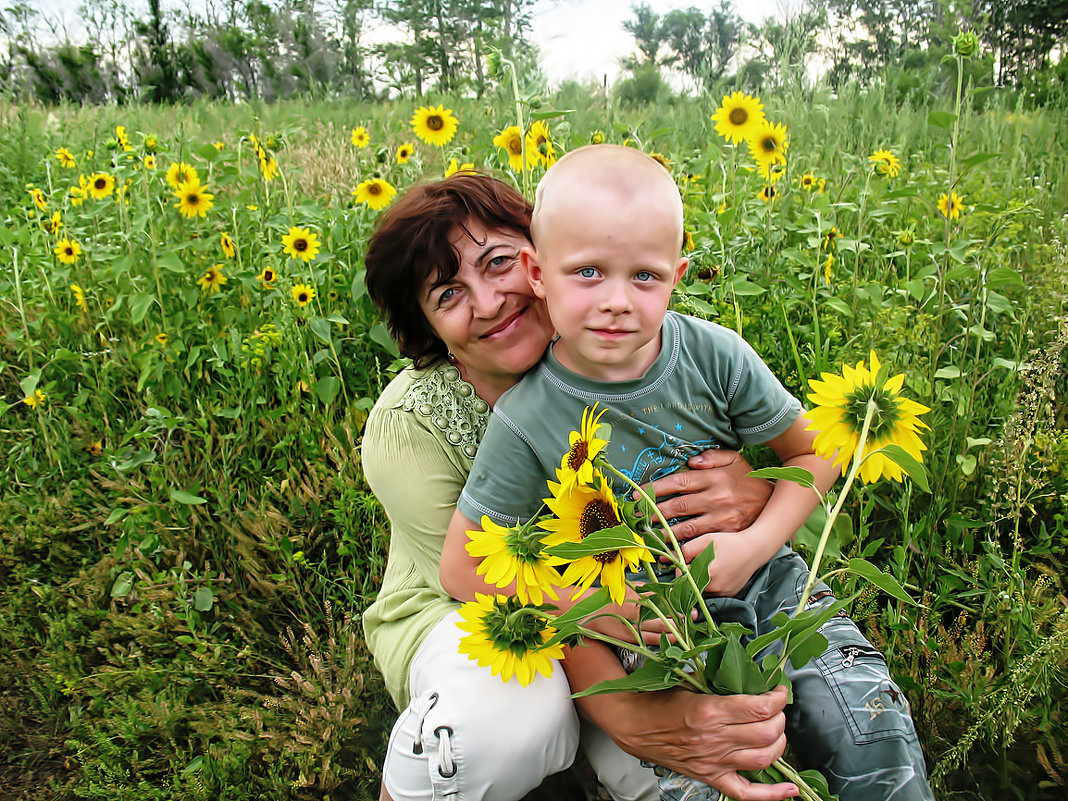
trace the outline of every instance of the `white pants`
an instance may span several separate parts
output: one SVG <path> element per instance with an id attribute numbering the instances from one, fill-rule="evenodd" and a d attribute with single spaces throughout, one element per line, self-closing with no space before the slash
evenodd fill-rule
<path id="1" fill-rule="evenodd" d="M 551 679 L 539 675 L 525 688 L 513 677 L 507 684 L 457 650 L 463 632 L 455 624 L 461 619 L 456 611 L 441 621 L 427 636 L 413 660 L 408 678 L 411 700 L 392 730 L 383 770 L 383 784 L 396 801 L 518 801 L 550 775 L 570 766 L 580 742 L 600 781 L 617 801 L 648 801 L 659 797 L 655 775 L 622 750 L 602 731 L 591 725 L 580 726 L 563 669 L 556 663 Z"/>

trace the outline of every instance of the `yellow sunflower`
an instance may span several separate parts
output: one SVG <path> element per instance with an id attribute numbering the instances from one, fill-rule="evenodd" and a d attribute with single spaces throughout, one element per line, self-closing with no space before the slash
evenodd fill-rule
<path id="1" fill-rule="evenodd" d="M 951 220 L 959 218 L 964 208 L 962 197 L 954 191 L 947 194 L 942 194 L 939 198 L 937 205 L 939 211 L 943 217 Z"/>
<path id="2" fill-rule="evenodd" d="M 54 156 L 58 161 L 61 167 L 67 169 L 73 169 L 76 165 L 76 161 L 71 151 L 65 147 L 60 147 L 55 152 Z"/>
<path id="3" fill-rule="evenodd" d="M 260 158 L 259 163 L 263 179 L 266 183 L 272 181 L 277 177 L 279 169 L 277 162 L 274 156 Z"/>
<path id="4" fill-rule="evenodd" d="M 40 404 L 43 404 L 47 397 L 45 393 L 38 389 L 23 398 L 22 401 L 25 405 L 35 408 Z"/>
<path id="5" fill-rule="evenodd" d="M 559 534 L 561 542 L 580 542 L 592 533 L 620 525 L 621 521 L 618 505 L 609 485 L 600 472 L 594 469 L 592 485 L 574 485 L 569 488 L 553 482 L 547 482 L 551 495 L 544 502 L 556 518 L 541 521 L 539 525 L 547 531 Z M 633 534 L 635 546 L 609 550 L 578 558 L 567 563 L 561 582 L 563 586 L 577 585 L 573 598 L 582 593 L 596 580 L 608 589 L 613 602 L 621 605 L 625 598 L 625 575 L 627 571 L 636 569 L 640 561 L 653 559 L 650 552 L 643 546 L 637 534 Z"/>
<path id="6" fill-rule="evenodd" d="M 811 174 L 803 174 L 799 180 L 799 184 L 801 188 L 809 192 L 811 192 L 818 187 L 818 181 L 817 177 Z"/>
<path id="7" fill-rule="evenodd" d="M 81 246 L 76 240 L 70 239 L 63 239 L 59 241 L 54 249 L 54 253 L 61 263 L 68 264 L 73 264 L 77 262 L 82 252 Z"/>
<path id="8" fill-rule="evenodd" d="M 515 675 L 522 686 L 528 686 L 539 672 L 548 678 L 553 672 L 553 659 L 563 659 L 563 644 L 546 645 L 556 632 L 543 615 L 523 606 L 515 597 L 476 594 L 476 600 L 465 604 L 459 609 L 462 620 L 457 626 L 469 634 L 460 639 L 459 651 L 483 667 L 490 667 L 493 675 L 499 675 L 505 683 Z"/>
<path id="9" fill-rule="evenodd" d="M 273 288 L 278 276 L 274 269 L 270 267 L 264 267 L 260 274 L 257 277 L 264 289 L 271 289 Z"/>
<path id="10" fill-rule="evenodd" d="M 41 189 L 35 187 L 30 189 L 29 192 L 36 207 L 41 211 L 45 211 L 47 208 L 47 201 L 46 197 Z"/>
<path id="11" fill-rule="evenodd" d="M 777 193 L 775 187 L 767 183 L 756 196 L 767 204 L 775 198 Z"/>
<path id="12" fill-rule="evenodd" d="M 209 293 L 218 292 L 221 288 L 228 280 L 223 272 L 224 268 L 224 264 L 216 264 L 208 269 L 197 281 L 202 290 Z"/>
<path id="13" fill-rule="evenodd" d="M 410 143 L 403 143 L 398 148 L 396 154 L 396 159 L 399 164 L 406 164 L 414 154 L 414 144 Z"/>
<path id="14" fill-rule="evenodd" d="M 513 125 L 506 128 L 493 139 L 493 143 L 497 148 L 505 150 L 508 155 L 510 167 L 517 172 L 523 170 L 523 136 L 518 126 Z"/>
<path id="15" fill-rule="evenodd" d="M 762 102 L 739 91 L 731 95 L 725 95 L 720 107 L 711 117 L 715 124 L 715 131 L 734 145 L 748 140 L 757 133 L 758 129 L 765 121 Z"/>
<path id="16" fill-rule="evenodd" d="M 557 480 L 565 489 L 576 484 L 588 485 L 592 483 L 594 470 L 593 463 L 595 458 L 608 445 L 607 441 L 597 437 L 600 421 L 608 409 L 602 409 L 598 412 L 596 403 L 593 407 L 586 407 L 583 412 L 580 429 L 569 433 L 569 450 L 562 457 L 560 466 L 556 471 Z"/>
<path id="17" fill-rule="evenodd" d="M 546 595 L 554 599 L 558 598 L 554 588 L 561 576 L 552 566 L 562 561 L 543 552 L 547 533 L 530 524 L 514 528 L 500 526 L 484 515 L 481 520 L 481 530 L 468 530 L 469 541 L 465 546 L 468 553 L 473 557 L 482 559 L 476 573 L 485 576 L 486 582 L 503 589 L 515 581 L 515 594 L 524 603 L 542 604 Z"/>
<path id="18" fill-rule="evenodd" d="M 111 194 L 114 189 L 115 183 L 114 177 L 106 173 L 98 172 L 89 179 L 88 186 L 89 195 L 93 198 L 98 200 L 106 197 Z"/>
<path id="19" fill-rule="evenodd" d="M 833 253 L 829 253 L 824 263 L 824 276 L 827 283 L 831 284 L 832 272 L 831 268 L 834 262 L 834 257 Z"/>
<path id="20" fill-rule="evenodd" d="M 305 284 L 294 284 L 291 290 L 292 297 L 295 303 L 299 306 L 304 307 L 314 299 L 316 292 L 312 286 Z"/>
<path id="21" fill-rule="evenodd" d="M 79 175 L 79 186 L 71 186 L 69 190 L 71 205 L 75 207 L 80 206 L 88 195 L 88 182 L 84 175 Z"/>
<path id="22" fill-rule="evenodd" d="M 388 182 L 378 177 L 362 181 L 352 193 L 357 203 L 366 203 L 372 210 L 379 210 L 388 205 L 396 193 L 396 189 Z"/>
<path id="23" fill-rule="evenodd" d="M 143 145 L 145 150 L 149 153 L 154 153 L 158 150 L 159 142 L 157 138 L 153 135 L 149 135 L 144 138 Z"/>
<path id="24" fill-rule="evenodd" d="M 836 226 L 833 226 L 824 234 L 822 242 L 821 249 L 832 251 L 836 248 L 835 241 L 843 235 Z"/>
<path id="25" fill-rule="evenodd" d="M 319 244 L 316 233 L 308 229 L 294 226 L 290 228 L 289 233 L 282 237 L 283 252 L 293 258 L 309 262 L 315 258 L 319 250 Z"/>
<path id="26" fill-rule="evenodd" d="M 834 456 L 834 464 L 840 464 L 843 476 L 856 452 L 869 400 L 874 401 L 876 407 L 865 448 L 864 460 L 858 473 L 864 482 L 872 483 L 884 476 L 899 482 L 903 472 L 899 465 L 879 449 L 888 444 L 899 445 L 916 460 L 922 462 L 922 451 L 927 449 L 916 429 L 929 427 L 917 417 L 930 409 L 899 394 L 905 378 L 903 374 L 885 380 L 876 353 L 871 351 L 869 367 L 862 360 L 854 367 L 844 366 L 842 376 L 823 372 L 821 380 L 810 379 L 809 384 L 814 391 L 806 397 L 816 406 L 805 414 L 810 423 L 806 430 L 818 432 L 814 440 L 814 449 L 817 455 L 828 459 Z"/>
<path id="27" fill-rule="evenodd" d="M 457 173 L 463 173 L 474 172 L 474 164 L 470 163 L 458 164 L 457 159 L 453 157 L 445 170 L 444 177 L 447 178 Z"/>
<path id="28" fill-rule="evenodd" d="M 220 247 L 223 252 L 225 257 L 232 260 L 236 254 L 236 248 L 233 240 L 227 232 L 222 232 L 220 236 Z"/>
<path id="29" fill-rule="evenodd" d="M 157 165 L 156 156 L 149 154 L 144 157 L 143 161 L 143 165 L 146 170 L 155 170 Z"/>
<path id="30" fill-rule="evenodd" d="M 544 121 L 538 119 L 531 126 L 526 136 L 526 148 L 528 164 L 532 166 L 540 164 L 550 168 L 556 161 L 555 151 L 548 127 Z"/>
<path id="31" fill-rule="evenodd" d="M 76 283 L 72 283 L 69 287 L 74 297 L 76 306 L 84 312 L 88 313 L 88 306 L 86 300 L 84 291 L 80 285 Z"/>
<path id="32" fill-rule="evenodd" d="M 764 120 L 756 129 L 754 134 L 747 140 L 750 151 L 760 167 L 762 174 L 767 175 L 771 167 L 776 164 L 785 165 L 787 152 L 789 145 L 789 137 L 785 125 Z"/>
<path id="33" fill-rule="evenodd" d="M 98 439 L 90 441 L 85 447 L 85 449 L 91 456 L 99 456 L 102 452 L 102 440 Z"/>
<path id="34" fill-rule="evenodd" d="M 451 109 L 446 109 L 442 104 L 435 107 L 422 106 L 416 110 L 411 120 L 412 129 L 418 137 L 428 144 L 434 146 L 444 146 L 452 140 L 458 128 L 458 120 Z"/>
<path id="35" fill-rule="evenodd" d="M 173 191 L 177 192 L 181 184 L 195 180 L 199 180 L 198 174 L 195 168 L 184 162 L 177 162 L 170 165 L 166 173 L 166 181 L 171 187 Z"/>
<path id="36" fill-rule="evenodd" d="M 198 179 L 195 178 L 179 185 L 175 193 L 179 200 L 174 206 L 178 209 L 181 215 L 190 219 L 198 216 L 204 218 L 207 212 L 213 205 L 213 199 L 214 195 L 205 191 L 205 187 L 202 187 Z"/>
<path id="37" fill-rule="evenodd" d="M 168 334 L 164 332 L 159 332 L 154 338 L 161 347 L 165 347 L 169 340 Z"/>
<path id="38" fill-rule="evenodd" d="M 49 232 L 53 234 L 53 235 L 58 234 L 59 230 L 63 227 L 63 223 L 61 213 L 58 211 L 54 211 L 47 225 Z"/>
<path id="39" fill-rule="evenodd" d="M 900 173 L 901 167 L 900 161 L 896 155 L 891 151 L 887 149 L 876 149 L 869 158 L 873 165 L 873 167 L 879 174 L 894 178 Z"/>
<path id="40" fill-rule="evenodd" d="M 218 140 L 212 143 L 213 146 L 216 150 L 221 152 L 225 147 L 224 142 Z"/>
<path id="41" fill-rule="evenodd" d="M 117 125 L 115 130 L 117 139 L 121 148 L 125 151 L 129 151 L 132 150 L 132 146 L 130 145 L 125 126 L 121 125 Z"/>
<path id="42" fill-rule="evenodd" d="M 370 142 L 370 138 L 367 129 L 363 126 L 357 126 L 352 129 L 350 138 L 352 145 L 359 149 L 366 148 Z"/>

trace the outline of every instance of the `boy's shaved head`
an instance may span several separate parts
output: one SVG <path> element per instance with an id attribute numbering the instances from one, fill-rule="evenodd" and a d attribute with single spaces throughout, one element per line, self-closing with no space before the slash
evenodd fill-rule
<path id="1" fill-rule="evenodd" d="M 604 203 L 615 205 L 641 204 L 648 207 L 651 214 L 668 215 L 668 224 L 676 230 L 674 241 L 681 248 L 683 236 L 683 206 L 679 191 L 669 172 L 652 157 L 636 149 L 617 145 L 602 144 L 582 147 L 565 155 L 550 168 L 537 187 L 531 227 L 532 239 L 536 250 L 552 246 L 552 225 L 570 220 L 573 214 L 593 204 Z"/>

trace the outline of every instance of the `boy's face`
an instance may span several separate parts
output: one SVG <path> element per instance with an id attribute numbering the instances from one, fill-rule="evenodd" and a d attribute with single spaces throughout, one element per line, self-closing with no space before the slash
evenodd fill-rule
<path id="1" fill-rule="evenodd" d="M 574 372 L 597 380 L 622 381 L 640 377 L 659 354 L 661 326 L 672 292 L 687 267 L 687 260 L 679 257 L 679 230 L 673 216 L 648 198 L 627 199 L 611 193 L 591 190 L 559 203 L 545 219 L 541 248 L 523 250 L 523 263 L 535 294 L 545 299 L 550 317 L 559 337 L 552 350 L 563 365 Z"/>

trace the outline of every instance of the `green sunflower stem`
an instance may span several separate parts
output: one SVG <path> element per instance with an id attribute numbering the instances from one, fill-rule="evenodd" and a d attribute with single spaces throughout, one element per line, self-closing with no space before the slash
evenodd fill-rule
<path id="1" fill-rule="evenodd" d="M 619 471 L 605 459 L 599 457 L 598 461 L 602 467 L 620 478 L 635 490 L 652 508 L 663 530 L 671 544 L 677 560 L 676 566 L 685 576 L 698 598 L 703 597 L 703 589 L 699 587 L 693 577 L 681 548 L 668 522 L 656 505 L 654 499 L 639 485 L 628 476 Z M 708 625 L 713 631 L 717 628 L 706 605 L 702 603 L 698 605 L 702 612 Z"/>
<path id="2" fill-rule="evenodd" d="M 773 763 L 773 767 L 783 774 L 786 778 L 797 786 L 799 791 L 799 797 L 805 801 L 822 801 L 821 796 L 814 790 L 811 787 L 798 772 L 783 759 L 779 758 Z"/>
<path id="3" fill-rule="evenodd" d="M 869 435 L 872 421 L 877 410 L 877 405 L 874 399 L 868 398 L 866 411 L 856 450 L 842 489 L 835 505 L 828 515 L 822 531 L 805 586 L 798 605 L 792 617 L 796 617 L 804 610 L 811 592 L 818 578 L 820 564 L 826 548 L 830 533 L 863 461 L 866 442 Z"/>

